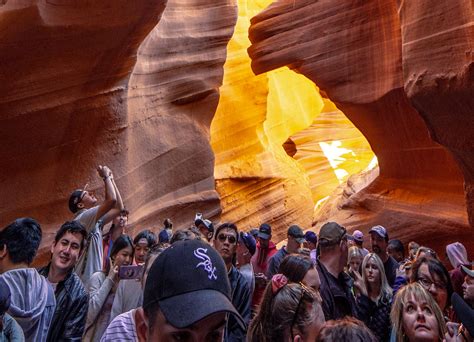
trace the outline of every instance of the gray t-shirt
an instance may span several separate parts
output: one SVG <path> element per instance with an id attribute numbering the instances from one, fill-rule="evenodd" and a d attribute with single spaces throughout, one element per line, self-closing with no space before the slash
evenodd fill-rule
<path id="1" fill-rule="evenodd" d="M 98 212 L 98 206 L 92 208 L 79 211 L 76 215 L 74 219 L 80 222 L 85 228 L 88 234 L 86 250 L 82 254 L 77 263 L 75 270 L 85 286 L 87 286 L 90 278 L 94 273 L 102 270 L 103 255 L 102 234 L 103 222 L 96 217 Z"/>

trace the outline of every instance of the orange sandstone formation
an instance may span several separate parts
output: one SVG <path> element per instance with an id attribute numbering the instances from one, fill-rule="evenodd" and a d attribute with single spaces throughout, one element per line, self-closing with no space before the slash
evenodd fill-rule
<path id="1" fill-rule="evenodd" d="M 469 0 L 447 2 L 399 1 L 295 0 L 277 1 L 266 10 L 273 0 L 111 0 L 87 1 L 53 0 L 0 0 L 0 135 L 1 139 L 0 228 L 19 216 L 37 217 L 44 229 L 43 252 L 61 223 L 72 217 L 66 206 L 71 191 L 89 181 L 92 189 L 102 191 L 103 185 L 93 169 L 100 163 L 111 167 L 131 215 L 131 233 L 146 228 L 157 228 L 165 217 L 171 217 L 178 228 L 190 224 L 196 211 L 220 221 L 236 221 L 243 230 L 267 221 L 275 226 L 275 241 L 283 239 L 287 225 L 298 222 L 305 229 L 329 219 L 366 231 L 374 223 L 386 224 L 393 236 L 438 246 L 460 239 L 474 247 L 467 214 L 474 226 L 473 92 L 473 8 Z M 380 167 L 348 178 L 314 215 L 314 205 L 329 196 L 332 187 L 344 181 L 350 173 L 366 169 L 372 157 L 368 143 L 377 156 Z"/>
<path id="2" fill-rule="evenodd" d="M 281 67 L 287 66 L 313 80 L 346 115 L 365 136 L 379 159 L 380 175 L 370 186 L 359 192 L 351 194 L 346 192 L 346 196 L 338 200 L 336 207 L 330 205 L 333 201 L 323 208 L 316 218 L 316 226 L 328 219 L 334 219 L 353 229 L 367 230 L 372 224 L 383 223 L 393 232 L 392 236 L 404 239 L 412 238 L 438 246 L 450 240 L 473 235 L 467 223 L 467 213 L 463 195 L 463 177 L 450 153 L 432 140 L 424 121 L 405 93 L 404 68 L 409 62 L 402 53 L 408 50 L 402 43 L 399 12 L 396 1 L 358 1 L 332 0 L 320 1 L 310 0 L 290 1 L 275 1 L 268 9 L 253 18 L 250 30 L 252 67 L 257 74 Z M 416 49 L 417 54 L 412 60 L 419 61 L 422 55 L 427 65 L 432 55 L 431 49 Z M 413 28 L 413 38 L 422 37 L 423 27 L 407 25 L 404 39 Z M 414 7 L 418 10 L 424 9 L 423 15 L 435 21 L 430 10 L 407 1 L 404 6 Z M 426 92 L 419 91 L 418 96 L 428 103 L 431 99 Z M 445 54 L 442 58 L 445 65 L 450 62 L 450 54 Z M 411 25 L 418 16 L 412 13 L 408 21 Z M 464 108 L 472 108 L 472 96 L 463 103 L 470 103 Z M 459 82 L 458 87 L 465 93 L 468 89 Z M 464 32 L 472 32 L 472 26 L 466 25 Z M 446 6 L 462 6 L 454 3 Z M 467 18 L 461 16 L 459 23 Z M 440 94 L 431 92 L 435 97 Z M 470 18 L 472 24 L 472 8 Z"/>
<path id="3" fill-rule="evenodd" d="M 230 0 L 157 1 L 153 0 L 106 0 L 81 2 L 65 0 L 47 1 L 7 1 L 0 2 L 0 44 L 2 52 L 0 58 L 0 135 L 2 140 L 0 196 L 1 227 L 21 216 L 30 216 L 38 219 L 44 228 L 43 247 L 47 247 L 60 224 L 73 216 L 67 211 L 67 200 L 72 190 L 90 181 L 92 189 L 100 190 L 104 187 L 94 171 L 97 164 L 105 164 L 111 167 L 129 210 L 134 231 L 159 225 L 165 217 L 170 217 L 179 225 L 190 224 L 197 210 L 213 215 L 220 213 L 219 203 L 213 180 L 213 155 L 209 145 L 209 126 L 218 101 L 218 89 L 222 81 L 227 42 L 232 35 L 236 17 L 236 5 Z"/>
<path id="4" fill-rule="evenodd" d="M 322 102 L 315 90 L 314 85 L 306 79 L 287 70 L 283 70 L 255 77 L 250 68 L 250 60 L 246 53 L 246 47 L 250 45 L 247 35 L 249 20 L 262 6 L 254 1 L 239 1 L 239 16 L 235 33 L 229 44 L 223 85 L 220 90 L 221 95 L 218 108 L 211 127 L 211 143 L 216 156 L 215 174 L 216 180 L 216 188 L 221 197 L 222 214 L 221 221 L 234 221 L 240 227 L 247 230 L 267 221 L 273 225 L 275 241 L 284 239 L 287 226 L 296 222 L 307 229 L 312 225 L 313 205 L 308 180 L 303 169 L 295 160 L 288 156 L 282 146 L 289 136 L 298 131 L 309 126 L 322 107 Z M 291 91 L 286 97 L 281 95 L 287 90 Z M 300 106 L 291 106 L 295 103 Z"/>

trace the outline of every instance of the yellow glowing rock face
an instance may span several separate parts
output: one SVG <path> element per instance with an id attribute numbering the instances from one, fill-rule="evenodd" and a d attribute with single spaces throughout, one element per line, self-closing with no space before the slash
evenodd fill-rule
<path id="1" fill-rule="evenodd" d="M 324 107 L 309 128 L 299 132 L 291 137 L 297 148 L 297 153 L 293 156 L 305 169 L 310 180 L 312 194 L 316 209 L 341 183 L 346 181 L 351 174 L 358 173 L 364 170 L 373 168 L 377 166 L 377 159 L 364 136 L 330 100 L 324 98 Z"/>
<path id="2" fill-rule="evenodd" d="M 237 223 L 241 229 L 247 230 L 264 222 L 272 222 L 276 242 L 285 237 L 288 225 L 297 223 L 306 229 L 311 227 L 315 203 L 331 193 L 347 174 L 365 169 L 373 156 L 365 153 L 368 144 L 342 113 L 330 102 L 321 97 L 315 84 L 305 77 L 285 68 L 257 76 L 253 75 L 246 49 L 251 45 L 248 36 L 250 18 L 268 6 L 272 1 L 241 1 L 239 3 L 239 16 L 233 37 L 228 46 L 228 54 L 224 69 L 223 85 L 220 89 L 220 101 L 211 126 L 211 143 L 215 156 L 215 170 L 216 188 L 221 197 L 222 214 L 221 221 L 232 221 Z M 282 146 L 289 137 L 295 142 L 298 152 L 293 158 L 288 155 Z M 318 130 L 320 113 L 323 113 L 323 122 L 329 120 L 331 124 Z M 342 125 L 347 133 L 337 135 L 338 125 Z M 361 140 L 365 141 L 365 146 L 359 152 Z M 356 168 L 351 166 L 354 159 L 358 160 Z"/>

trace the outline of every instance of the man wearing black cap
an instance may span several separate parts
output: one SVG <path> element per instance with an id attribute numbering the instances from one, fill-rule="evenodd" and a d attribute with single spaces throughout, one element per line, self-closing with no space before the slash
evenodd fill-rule
<path id="1" fill-rule="evenodd" d="M 124 208 L 120 194 L 115 184 L 111 170 L 106 166 L 99 166 L 97 170 L 99 176 L 102 177 L 105 185 L 105 200 L 99 205 L 97 205 L 97 199 L 93 193 L 86 190 L 87 188 L 76 190 L 72 193 L 69 200 L 69 209 L 74 215 L 74 219 L 80 222 L 85 228 L 88 234 L 86 247 L 84 251 L 81 255 L 76 266 L 76 272 L 85 285 L 87 284 L 92 274 L 98 271 L 102 270 L 103 255 L 102 232 L 103 226 L 114 219 Z"/>
<path id="2" fill-rule="evenodd" d="M 231 287 L 232 297 L 232 303 L 248 326 L 251 317 L 250 304 L 251 304 L 250 287 L 248 283 L 237 268 L 232 264 L 235 259 L 239 234 L 236 225 L 231 223 L 223 223 L 216 229 L 214 243 L 214 247 L 223 259 L 226 266 Z M 246 327 L 244 330 L 233 317 L 230 317 L 227 323 L 224 336 L 224 341 L 228 342 L 235 341 L 246 341 Z"/>
<path id="3" fill-rule="evenodd" d="M 368 321 L 369 300 L 365 286 L 361 276 L 357 275 L 357 280 L 352 284 L 351 277 L 344 272 L 344 267 L 347 263 L 348 253 L 347 233 L 345 228 L 334 222 L 328 222 L 322 226 L 319 235 L 319 241 L 320 257 L 317 263 L 317 270 L 321 281 L 320 290 L 321 297 L 323 298 L 322 305 L 323 310 L 326 320 L 331 320 L 340 319 L 346 316 L 353 316 L 364 321 Z M 361 294 L 357 298 L 357 303 L 352 293 L 352 285 L 357 288 Z"/>
<path id="4" fill-rule="evenodd" d="M 298 253 L 302 243 L 305 242 L 305 237 L 303 232 L 301 228 L 297 225 L 293 225 L 288 228 L 287 234 L 287 245 L 282 247 L 269 261 L 268 269 L 266 276 L 270 279 L 273 275 L 278 273 L 279 266 L 286 255 L 294 253 Z"/>
<path id="5" fill-rule="evenodd" d="M 271 241 L 272 231 L 271 226 L 265 223 L 260 225 L 257 237 L 257 242 L 256 253 L 252 257 L 251 261 L 255 275 L 255 289 L 252 300 L 252 307 L 254 311 L 260 303 L 268 280 L 266 276 L 269 261 L 272 256 L 277 253 L 276 245 Z"/>
<path id="6" fill-rule="evenodd" d="M 396 276 L 396 272 L 399 266 L 396 260 L 391 256 L 387 252 L 388 243 L 389 239 L 388 234 L 384 226 L 378 225 L 371 228 L 369 232 L 371 239 L 372 247 L 372 251 L 379 256 L 382 261 L 384 265 L 384 269 L 389 285 L 393 287 L 395 280 Z"/>
<path id="7" fill-rule="evenodd" d="M 157 257 L 150 270 L 146 282 L 144 293 L 143 306 L 146 324 L 144 329 L 137 330 L 140 340 L 153 341 L 165 341 L 180 340 L 197 342 L 202 341 L 221 341 L 223 337 L 227 314 L 232 315 L 244 328 L 245 324 L 231 302 L 231 289 L 224 261 L 216 251 L 205 242 L 198 240 L 177 241 Z"/>

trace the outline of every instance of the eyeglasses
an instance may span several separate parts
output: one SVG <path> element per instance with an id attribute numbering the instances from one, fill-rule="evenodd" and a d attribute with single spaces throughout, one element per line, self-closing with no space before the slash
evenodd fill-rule
<path id="1" fill-rule="evenodd" d="M 440 290 L 446 290 L 446 288 L 447 288 L 445 284 L 439 282 L 435 282 L 425 278 L 420 278 L 416 281 L 421 285 L 427 290 L 429 290 L 433 284 L 434 285 L 436 286 L 434 287 Z"/>
<path id="2" fill-rule="evenodd" d="M 227 239 L 230 244 L 235 244 L 237 241 L 236 237 L 232 235 L 220 234 L 219 233 L 218 237 L 217 237 L 220 242 L 225 242 Z"/>

